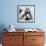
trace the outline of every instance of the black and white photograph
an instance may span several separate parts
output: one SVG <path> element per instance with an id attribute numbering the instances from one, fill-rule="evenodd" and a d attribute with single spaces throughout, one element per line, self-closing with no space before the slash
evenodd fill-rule
<path id="1" fill-rule="evenodd" d="M 17 21 L 20 22 L 33 22 L 31 23 L 35 22 L 35 5 L 17 5 Z"/>

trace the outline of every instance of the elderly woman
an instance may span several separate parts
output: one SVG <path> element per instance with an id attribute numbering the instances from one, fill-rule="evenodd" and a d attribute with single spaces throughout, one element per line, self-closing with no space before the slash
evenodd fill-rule
<path id="1" fill-rule="evenodd" d="M 32 20 L 33 19 L 29 8 L 26 8 L 24 13 L 21 17 L 20 19 L 27 20 Z"/>

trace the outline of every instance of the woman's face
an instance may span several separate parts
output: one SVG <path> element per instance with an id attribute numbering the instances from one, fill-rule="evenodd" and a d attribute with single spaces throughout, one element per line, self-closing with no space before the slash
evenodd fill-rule
<path id="1" fill-rule="evenodd" d="M 30 15 L 28 14 L 25 15 L 30 18 Z"/>

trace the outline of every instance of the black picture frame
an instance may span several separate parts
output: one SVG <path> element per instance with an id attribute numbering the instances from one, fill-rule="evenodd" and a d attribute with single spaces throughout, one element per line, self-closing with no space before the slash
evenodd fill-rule
<path id="1" fill-rule="evenodd" d="M 20 23 L 34 23 L 35 21 L 35 5 L 17 5 L 17 22 Z"/>

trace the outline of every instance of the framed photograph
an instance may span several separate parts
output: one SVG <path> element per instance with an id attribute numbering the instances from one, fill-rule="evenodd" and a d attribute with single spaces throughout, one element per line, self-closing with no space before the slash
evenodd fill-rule
<path id="1" fill-rule="evenodd" d="M 24 22 L 28 23 L 29 22 L 33 22 L 31 23 L 35 22 L 35 5 L 17 5 L 17 21 L 19 22 L 23 22 L 24 24 Z"/>

